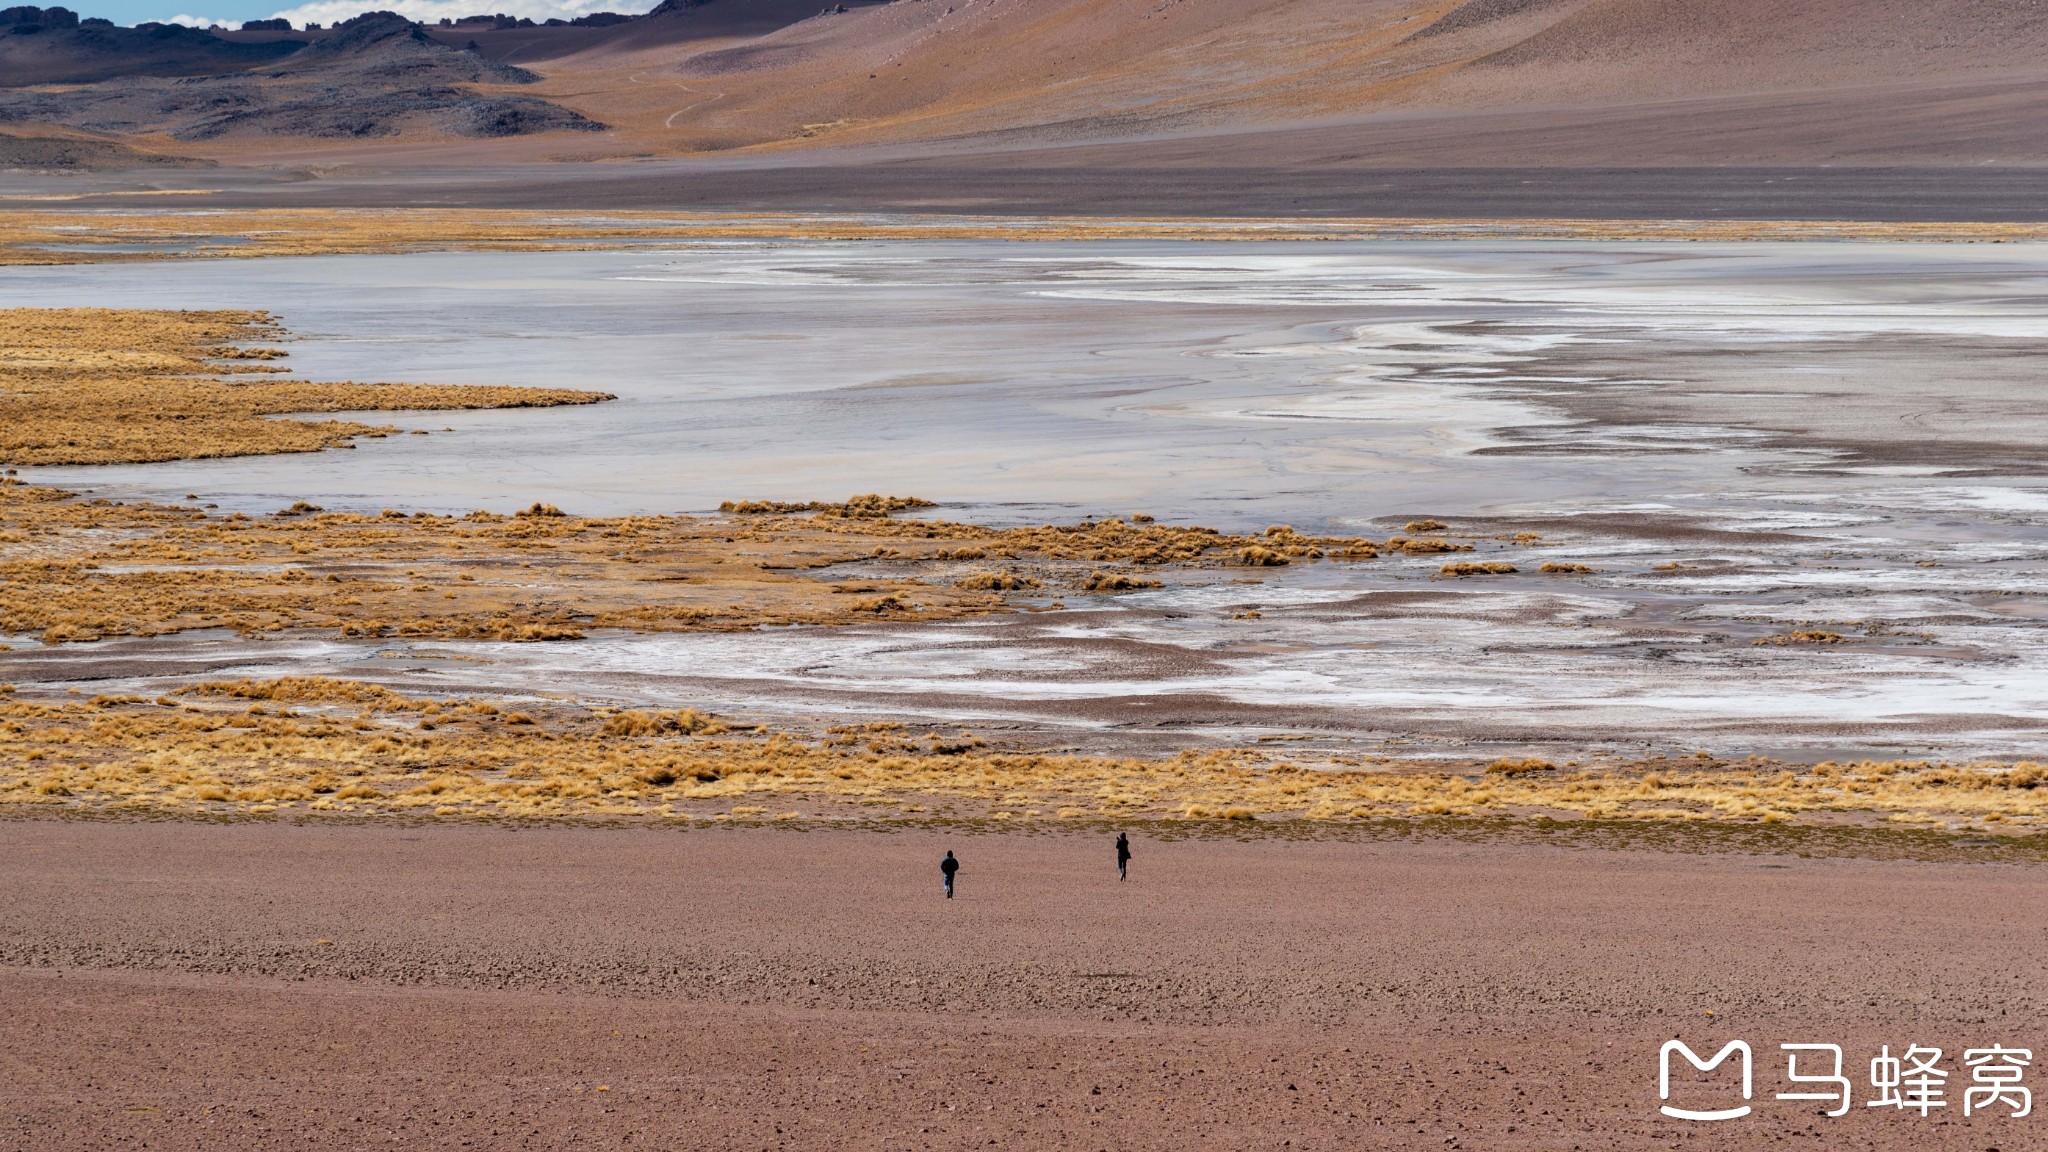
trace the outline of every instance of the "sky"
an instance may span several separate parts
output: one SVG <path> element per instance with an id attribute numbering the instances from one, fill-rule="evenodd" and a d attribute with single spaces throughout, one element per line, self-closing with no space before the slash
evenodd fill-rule
<path id="1" fill-rule="evenodd" d="M 215 22 L 232 28 L 247 20 L 283 16 L 300 25 L 309 20 L 327 24 L 368 11 L 387 9 L 421 20 L 499 12 L 541 20 L 551 17 L 571 18 L 597 11 L 616 11 L 635 14 L 651 9 L 654 0 L 387 0 L 317 0 L 282 8 L 277 0 L 94 0 L 65 4 L 60 0 L 23 0 L 48 6 L 53 2 L 69 7 L 86 17 L 103 17 L 125 26 L 147 21 L 175 22 L 204 26 Z"/>

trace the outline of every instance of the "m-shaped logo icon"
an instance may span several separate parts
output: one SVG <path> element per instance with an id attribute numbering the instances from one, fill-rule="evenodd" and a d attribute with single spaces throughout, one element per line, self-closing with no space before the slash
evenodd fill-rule
<path id="1" fill-rule="evenodd" d="M 1687 1062 L 1700 1072 L 1711 1072 L 1729 1058 L 1731 1054 L 1739 1053 L 1741 1058 L 1741 1098 L 1746 1101 L 1752 1097 L 1752 1050 L 1745 1041 L 1737 1040 L 1730 1042 L 1709 1059 L 1704 1060 L 1680 1040 L 1673 1039 L 1665 1043 L 1660 1050 L 1659 1099 L 1666 1101 L 1670 1100 L 1671 1057 L 1674 1052 L 1682 1054 Z M 1748 1115 L 1752 1110 L 1748 1104 L 1717 1110 L 1697 1110 L 1677 1108 L 1666 1103 L 1659 1109 L 1665 1116 L 1686 1120 L 1711 1121 L 1735 1119 Z"/>

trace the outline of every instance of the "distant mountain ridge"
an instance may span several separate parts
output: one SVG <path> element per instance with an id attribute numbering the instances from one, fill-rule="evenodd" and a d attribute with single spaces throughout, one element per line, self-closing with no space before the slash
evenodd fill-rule
<path id="1" fill-rule="evenodd" d="M 205 30 L 174 24 L 147 24 L 133 28 L 116 27 L 106 20 L 81 20 L 69 9 L 22 6 L 0 10 L 0 87 L 50 83 L 86 83 L 115 78 L 201 75 L 260 66 L 296 53 L 308 43 L 303 39 L 280 39 L 257 42 L 240 42 L 224 39 Z"/>
<path id="2" fill-rule="evenodd" d="M 75 130 L 124 135 L 162 135 L 188 143 L 251 136 L 373 140 L 415 132 L 470 137 L 501 137 L 551 131 L 602 131 L 604 125 L 554 103 L 533 96 L 480 92 L 468 85 L 508 86 L 534 84 L 539 75 L 436 42 L 411 19 L 382 10 L 345 21 L 314 41 L 277 41 L 289 50 L 259 68 L 171 79 L 143 76 L 73 88 L 0 90 L 0 123 L 56 125 Z M 186 29 L 180 40 L 234 43 L 208 33 Z"/>

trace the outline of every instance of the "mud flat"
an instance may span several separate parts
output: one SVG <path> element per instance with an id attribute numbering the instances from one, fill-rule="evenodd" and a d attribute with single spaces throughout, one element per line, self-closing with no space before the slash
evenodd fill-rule
<path id="1" fill-rule="evenodd" d="M 900 834 L 226 826 L 10 822 L 0 849 L 0 987 L 7 995 L 0 1129 L 15 1148 L 237 1148 L 461 1143 L 550 1148 L 592 1142 L 707 1147 L 1289 1147 L 1747 1148 L 1778 1137 L 1815 1146 L 2010 1148 L 2037 1120 L 1960 1112 L 1960 1084 L 1932 1117 L 1862 1104 L 1840 1118 L 1788 1101 L 1780 1043 L 1841 1043 L 1856 1066 L 1883 1045 L 2028 1046 L 2048 990 L 2030 955 L 2044 900 L 2030 871 L 1997 866 L 1652 854 L 1430 843 L 1311 844 L 1139 838 L 1131 881 L 1115 881 L 1106 834 L 1040 836 L 930 830 Z M 1657 1114 L 1657 1048 L 1677 1036 L 1701 1051 L 1743 1037 L 1757 1050 L 1755 1114 L 1734 1124 L 1680 1124 Z M 966 862 L 958 900 L 940 899 L 932 859 L 949 846 Z"/>

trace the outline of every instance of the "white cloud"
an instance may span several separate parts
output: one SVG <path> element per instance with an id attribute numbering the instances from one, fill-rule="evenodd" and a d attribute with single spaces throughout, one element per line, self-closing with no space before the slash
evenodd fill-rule
<path id="1" fill-rule="evenodd" d="M 370 11 L 389 10 L 422 22 L 433 23 L 444 17 L 453 19 L 466 16 L 499 13 L 530 18 L 538 22 L 552 17 L 566 19 L 601 11 L 612 11 L 635 15 L 653 6 L 648 0 L 523 0 L 313 0 L 308 3 L 276 12 L 273 16 L 291 20 L 296 27 L 311 21 L 329 25 Z"/>
<path id="2" fill-rule="evenodd" d="M 202 17 L 185 14 L 181 14 L 165 18 L 159 22 L 169 24 L 175 24 L 198 28 L 206 28 L 217 25 L 227 28 L 239 27 L 239 23 L 233 23 L 221 18 Z"/>

